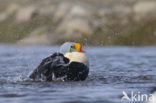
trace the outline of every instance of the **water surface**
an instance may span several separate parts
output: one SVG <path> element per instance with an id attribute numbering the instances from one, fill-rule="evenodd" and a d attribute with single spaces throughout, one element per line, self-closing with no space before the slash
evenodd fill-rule
<path id="1" fill-rule="evenodd" d="M 34 82 L 29 79 L 28 76 L 38 65 L 42 59 L 50 55 L 56 51 L 58 51 L 58 47 L 48 47 L 30 46 L 22 47 L 10 45 L 0 45 L 0 103 L 60 103 L 133 103 L 127 101 L 128 100 L 121 101 L 121 97 L 123 96 L 122 92 L 125 91 L 130 95 L 131 91 L 138 93 L 143 93 L 150 94 L 151 89 L 156 86 L 156 47 L 90 47 L 86 49 L 89 59 L 90 63 L 90 71 L 89 76 L 86 81 L 74 82 Z M 136 102 L 132 102 L 134 103 L 138 103 Z M 143 102 L 137 102 L 141 103 Z"/>

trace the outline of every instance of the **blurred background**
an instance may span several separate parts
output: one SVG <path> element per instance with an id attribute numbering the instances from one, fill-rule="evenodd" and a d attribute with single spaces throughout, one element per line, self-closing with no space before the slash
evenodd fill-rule
<path id="1" fill-rule="evenodd" d="M 0 43 L 8 43 L 22 45 L 56 45 L 62 43 L 66 41 L 75 41 L 85 43 L 89 45 L 96 45 L 100 46 L 107 45 L 126 45 L 139 46 L 156 45 L 156 0 L 0 0 Z"/>

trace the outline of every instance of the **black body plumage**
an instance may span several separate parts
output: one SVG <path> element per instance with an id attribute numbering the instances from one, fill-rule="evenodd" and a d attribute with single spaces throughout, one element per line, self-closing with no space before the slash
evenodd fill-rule
<path id="1" fill-rule="evenodd" d="M 34 80 L 43 79 L 41 80 L 49 81 L 56 80 L 54 79 L 60 78 L 64 80 L 75 81 L 85 80 L 88 75 L 89 71 L 89 68 L 85 65 L 83 63 L 77 62 L 70 62 L 70 60 L 68 58 L 64 57 L 64 55 L 60 53 L 54 53 L 54 54 L 42 60 L 42 61 L 38 67 L 31 73 L 29 77 Z"/>

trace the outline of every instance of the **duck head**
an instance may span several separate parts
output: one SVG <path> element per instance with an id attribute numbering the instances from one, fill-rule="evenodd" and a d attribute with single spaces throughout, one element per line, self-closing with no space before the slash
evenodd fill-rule
<path id="1" fill-rule="evenodd" d="M 86 56 L 84 52 L 86 51 L 82 50 L 82 46 L 80 43 L 68 42 L 67 42 L 63 44 L 60 48 L 60 52 L 63 54 L 64 54 L 64 56 L 68 58 L 70 61 L 70 62 L 74 61 L 75 62 L 79 62 L 84 64 L 88 66 L 89 66 L 88 58 Z"/>
<path id="2" fill-rule="evenodd" d="M 82 50 L 82 45 L 79 43 L 75 43 L 74 46 L 71 46 L 70 51 L 71 52 L 84 52 L 86 51 Z"/>
<path id="3" fill-rule="evenodd" d="M 82 45 L 79 43 L 69 42 L 67 42 L 63 44 L 60 48 L 60 52 L 64 54 L 71 52 L 79 52 L 83 53 L 86 51 L 82 50 Z"/>

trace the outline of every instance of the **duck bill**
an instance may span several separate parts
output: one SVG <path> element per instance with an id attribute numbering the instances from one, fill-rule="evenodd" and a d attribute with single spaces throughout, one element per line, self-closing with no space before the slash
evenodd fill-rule
<path id="1" fill-rule="evenodd" d="M 80 50 L 79 52 L 86 52 L 84 50 Z"/>

